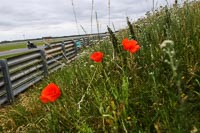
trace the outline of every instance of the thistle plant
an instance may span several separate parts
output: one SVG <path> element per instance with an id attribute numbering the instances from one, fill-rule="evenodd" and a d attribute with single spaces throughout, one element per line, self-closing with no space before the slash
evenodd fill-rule
<path id="1" fill-rule="evenodd" d="M 170 80 L 175 81 L 177 89 L 178 89 L 179 101 L 180 104 L 181 102 L 181 96 L 182 92 L 181 85 L 180 74 L 178 72 L 178 68 L 179 64 L 177 59 L 176 58 L 176 52 L 174 48 L 174 42 L 170 40 L 165 40 L 161 45 L 160 43 L 160 47 L 164 53 L 167 53 L 165 54 L 169 57 L 167 58 L 163 61 L 170 65 L 172 72 L 172 79 Z"/>

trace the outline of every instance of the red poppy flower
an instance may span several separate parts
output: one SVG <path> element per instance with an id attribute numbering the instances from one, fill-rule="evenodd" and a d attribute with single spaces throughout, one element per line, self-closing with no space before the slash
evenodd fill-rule
<path id="1" fill-rule="evenodd" d="M 49 84 L 42 90 L 40 98 L 41 102 L 45 103 L 57 101 L 56 100 L 60 97 L 61 93 L 61 92 L 59 88 L 56 84 L 52 83 Z"/>
<path id="2" fill-rule="evenodd" d="M 132 53 L 133 53 L 137 52 L 140 48 L 140 46 L 139 46 L 137 41 L 135 40 L 129 40 L 126 38 L 122 40 L 122 44 L 125 51 L 126 50 Z"/>
<path id="3" fill-rule="evenodd" d="M 91 54 L 90 59 L 94 61 L 95 62 L 102 62 L 104 54 L 101 52 L 95 52 Z"/>
<path id="4" fill-rule="evenodd" d="M 140 46 L 138 45 L 136 45 L 128 51 L 132 52 L 130 53 L 136 53 L 140 48 Z"/>
<path id="5" fill-rule="evenodd" d="M 129 42 L 128 38 L 125 38 L 122 40 L 122 44 L 125 45 Z"/>

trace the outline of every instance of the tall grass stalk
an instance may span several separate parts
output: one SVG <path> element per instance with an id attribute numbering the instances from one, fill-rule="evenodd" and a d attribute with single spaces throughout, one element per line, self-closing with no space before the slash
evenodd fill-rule
<path id="1" fill-rule="evenodd" d="M 93 12 L 94 4 L 94 0 L 92 0 L 92 4 L 91 15 L 91 21 L 90 19 L 91 23 L 91 35 L 93 32 Z"/>
<path id="2" fill-rule="evenodd" d="M 74 2 L 75 1 L 71 0 L 71 2 L 73 9 L 73 13 L 75 20 L 77 30 L 77 34 L 80 35 L 79 31 L 77 18 L 75 8 Z"/>
<path id="3" fill-rule="evenodd" d="M 80 26 L 81 28 L 86 35 L 87 35 L 87 33 L 85 29 L 81 24 Z"/>
<path id="4" fill-rule="evenodd" d="M 110 28 L 110 7 L 111 9 L 110 4 L 110 0 L 108 0 L 108 25 Z"/>
<path id="5" fill-rule="evenodd" d="M 130 22 L 128 17 L 126 18 L 127 20 L 127 24 L 129 28 L 128 28 L 130 32 L 131 38 L 132 39 L 137 40 L 133 27 L 133 23 L 132 25 L 131 22 Z"/>
<path id="6" fill-rule="evenodd" d="M 98 36 L 98 40 L 100 40 L 100 39 L 99 32 L 100 34 L 99 29 L 99 23 L 98 19 L 97 12 L 95 12 L 96 20 L 97 30 Z"/>

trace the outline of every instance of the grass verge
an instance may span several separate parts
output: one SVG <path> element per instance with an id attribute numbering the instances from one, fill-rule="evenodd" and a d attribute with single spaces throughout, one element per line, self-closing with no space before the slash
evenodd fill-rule
<path id="1" fill-rule="evenodd" d="M 139 21 L 133 24 L 134 33 L 141 48 L 138 53 L 132 54 L 122 49 L 121 41 L 126 37 L 133 37 L 133 30 L 126 29 L 120 32 L 116 37 L 111 36 L 112 41 L 103 41 L 85 51 L 84 56 L 80 56 L 78 60 L 53 74 L 39 84 L 33 87 L 27 92 L 21 94 L 15 104 L 4 107 L 0 111 L 0 131 L 5 132 L 47 132 L 51 133 L 62 132 L 143 132 L 153 132 L 186 133 L 190 132 L 195 133 L 200 130 L 200 60 L 200 43 L 200 27 L 200 2 L 194 2 L 192 3 L 186 3 L 181 7 L 174 6 L 174 8 L 163 8 L 153 14 L 148 14 L 146 18 Z M 52 103 L 45 104 L 41 103 L 39 99 L 41 91 L 50 82 L 57 84 L 61 90 L 61 95 L 58 100 Z M 95 63 L 89 59 L 90 54 L 95 51 L 100 51 L 104 53 L 103 63 Z"/>

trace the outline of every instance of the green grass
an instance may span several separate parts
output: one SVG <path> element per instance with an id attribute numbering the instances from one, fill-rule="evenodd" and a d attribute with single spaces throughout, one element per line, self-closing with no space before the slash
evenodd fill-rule
<path id="1" fill-rule="evenodd" d="M 182 8 L 175 8 L 169 9 L 163 8 L 144 19 L 137 21 L 133 26 L 137 40 L 141 47 L 140 51 L 132 56 L 126 51 L 122 50 L 121 42 L 124 37 L 131 37 L 129 29 L 125 29 L 117 35 L 117 42 L 113 45 L 119 47 L 119 52 L 113 57 L 113 48 L 111 42 L 106 40 L 84 51 L 85 53 L 74 62 L 46 78 L 41 83 L 34 86 L 26 92 L 18 96 L 14 104 L 1 108 L 0 112 L 0 131 L 5 132 L 46 132 L 50 133 L 65 132 L 78 132 L 82 133 L 99 132 L 120 132 L 161 133 L 165 132 L 170 133 L 181 133 L 196 132 L 200 130 L 200 39 L 200 2 L 194 2 L 194 4 L 187 4 L 186 2 Z M 42 104 L 39 100 L 40 93 L 45 86 L 51 82 L 56 83 L 60 88 L 62 93 L 60 98 L 55 103 Z M 89 55 L 94 51 L 102 51 L 105 55 L 103 63 L 95 63 L 90 60 Z M 165 48 L 161 49 L 159 44 L 162 44 L 164 40 L 171 40 Z"/>
<path id="2" fill-rule="evenodd" d="M 2 45 L 1 43 L 0 48 L 0 52 L 5 51 L 11 50 L 15 49 L 26 48 L 26 43 L 22 43 L 18 44 L 17 45 L 15 44 L 8 44 L 4 45 L 6 44 Z"/>

